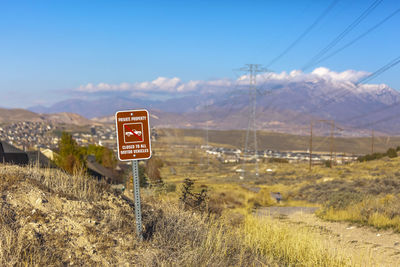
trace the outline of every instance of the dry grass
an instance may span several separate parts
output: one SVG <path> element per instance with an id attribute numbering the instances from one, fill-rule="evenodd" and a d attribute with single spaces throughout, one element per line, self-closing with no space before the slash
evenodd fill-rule
<path id="1" fill-rule="evenodd" d="M 319 212 L 318 215 L 324 219 L 334 221 L 347 221 L 360 224 L 372 226 L 378 229 L 392 229 L 400 233 L 400 195 L 387 195 L 383 197 L 377 197 L 367 196 L 355 203 L 351 203 L 339 207 L 329 206 Z"/>
<path id="2" fill-rule="evenodd" d="M 306 228 L 300 227 L 294 227 L 281 222 L 258 218 L 248 215 L 241 216 L 239 220 L 233 219 L 235 215 L 230 212 L 226 213 L 218 219 L 210 219 L 182 210 L 177 206 L 162 202 L 159 206 L 158 216 L 152 218 L 154 233 L 151 239 L 152 249 L 140 258 L 141 264 L 148 266 L 158 265 L 175 266 L 299 266 L 351 266 L 351 262 L 343 256 L 343 252 L 333 249 L 314 232 Z"/>
<path id="3" fill-rule="evenodd" d="M 6 166 L 2 165 L 0 169 L 0 208 L 1 212 L 0 223 L 0 266 L 24 265 L 35 266 L 75 265 L 118 264 L 125 261 L 132 262 L 133 258 L 127 251 L 133 251 L 132 246 L 137 242 L 135 237 L 131 234 L 134 230 L 132 209 L 128 203 L 110 192 L 105 184 L 96 181 L 91 178 L 77 175 L 71 176 L 56 170 L 41 170 L 28 167 Z"/>
<path id="4" fill-rule="evenodd" d="M 330 248 L 312 231 L 301 227 L 288 226 L 282 223 L 255 218 L 250 215 L 223 212 L 221 217 L 217 219 L 182 209 L 179 205 L 152 197 L 145 197 L 143 201 L 143 219 L 145 242 L 138 242 L 135 232 L 133 204 L 128 198 L 116 195 L 103 184 L 86 177 L 77 175 L 71 176 L 55 170 L 41 170 L 11 166 L 0 166 L 0 234 L 0 266 L 24 265 L 42 266 L 77 265 L 91 266 L 98 265 L 107 266 L 111 265 L 168 266 L 275 266 L 283 265 L 300 266 L 346 266 L 351 263 L 344 259 L 337 251 Z"/>

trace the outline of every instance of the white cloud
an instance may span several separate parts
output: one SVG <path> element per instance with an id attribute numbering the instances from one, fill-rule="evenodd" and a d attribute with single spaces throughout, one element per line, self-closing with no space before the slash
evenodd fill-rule
<path id="1" fill-rule="evenodd" d="M 179 78 L 175 77 L 173 78 L 159 77 L 152 81 L 147 81 L 135 83 L 125 83 L 115 84 L 99 83 L 96 85 L 92 83 L 89 83 L 85 85 L 82 85 L 75 90 L 79 92 L 89 93 L 112 92 L 119 92 L 130 91 L 136 94 L 139 92 L 145 93 L 146 92 L 175 93 L 182 93 L 186 92 L 199 91 L 203 92 L 229 88 L 234 84 L 234 81 L 227 79 L 211 80 L 209 81 L 193 80 L 186 82 L 182 82 Z"/>
<path id="2" fill-rule="evenodd" d="M 294 70 L 289 73 L 285 71 L 278 73 L 268 73 L 257 75 L 264 78 L 264 82 L 271 81 L 292 82 L 304 81 L 323 80 L 333 82 L 349 82 L 354 83 L 364 77 L 368 76 L 370 73 L 363 71 L 348 70 L 341 72 L 336 72 L 324 67 L 320 67 L 315 69 L 310 73 L 305 73 L 300 70 Z"/>
<path id="3" fill-rule="evenodd" d="M 85 85 L 81 85 L 76 91 L 85 93 L 118 92 L 128 92 L 132 95 L 144 95 L 147 93 L 163 93 L 170 94 L 194 92 L 214 92 L 228 90 L 238 85 L 248 85 L 249 75 L 243 75 L 236 80 L 228 79 L 218 79 L 206 81 L 198 80 L 192 80 L 185 82 L 176 77 L 172 78 L 162 77 L 158 77 L 152 81 L 148 81 L 133 83 L 127 83 L 125 82 L 118 84 L 99 83 L 97 84 L 89 83 Z M 354 83 L 366 76 L 370 73 L 363 71 L 348 70 L 341 72 L 336 72 L 324 67 L 314 69 L 311 73 L 305 73 L 299 70 L 294 70 L 288 73 L 284 71 L 280 73 L 265 73 L 257 75 L 257 84 L 261 85 L 270 83 L 275 84 L 279 83 L 283 84 L 292 82 L 309 81 L 318 81 L 323 80 L 332 83 Z"/>

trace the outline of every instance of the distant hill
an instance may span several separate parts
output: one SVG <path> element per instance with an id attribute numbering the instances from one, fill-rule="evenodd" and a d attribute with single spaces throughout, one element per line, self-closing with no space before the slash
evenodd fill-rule
<path id="1" fill-rule="evenodd" d="M 74 113 L 60 112 L 62 113 L 46 114 L 41 114 L 45 119 L 54 123 L 60 123 L 78 125 L 89 125 L 94 124 L 94 122 L 80 115 Z"/>
<path id="2" fill-rule="evenodd" d="M 42 115 L 27 110 L 21 109 L 10 109 L 0 108 L 0 123 L 5 123 L 19 121 L 25 121 L 40 122 L 45 120 L 44 116 L 40 116 Z"/>
<path id="3" fill-rule="evenodd" d="M 69 113 L 65 112 L 49 114 L 40 114 L 30 111 L 22 109 L 10 109 L 0 108 L 0 123 L 8 123 L 24 121 L 37 122 L 50 122 L 60 124 L 70 124 L 82 126 L 85 125 L 100 124 L 90 120 L 80 115 L 73 113 Z"/>
<path id="4" fill-rule="evenodd" d="M 271 132 L 259 131 L 257 135 L 258 149 L 263 150 L 269 149 L 283 151 L 308 151 L 310 144 L 310 140 L 309 136 L 278 133 Z M 358 155 L 371 153 L 371 137 L 334 137 L 333 151 L 341 153 L 354 154 Z M 246 130 L 234 130 L 230 131 L 222 130 L 210 130 L 208 133 L 209 140 L 207 141 L 212 145 L 217 145 L 242 149 L 244 148 L 246 134 Z M 168 129 L 164 128 L 157 131 L 160 137 L 166 136 L 173 137 L 185 136 L 186 137 L 195 137 L 204 139 L 203 145 L 206 144 L 206 131 L 197 129 Z M 390 148 L 395 148 L 400 145 L 400 137 L 383 137 L 375 136 L 374 141 L 374 152 L 385 152 Z M 329 137 L 319 136 L 313 135 L 313 152 L 328 152 L 331 150 Z M 250 150 L 254 147 L 253 139 L 250 138 L 249 145 Z M 170 140 L 180 140 L 178 137 Z"/>

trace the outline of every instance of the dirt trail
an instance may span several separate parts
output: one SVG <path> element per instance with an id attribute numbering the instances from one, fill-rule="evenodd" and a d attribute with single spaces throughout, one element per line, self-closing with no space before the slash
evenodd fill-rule
<path id="1" fill-rule="evenodd" d="M 384 230 L 377 230 L 370 227 L 360 226 L 348 223 L 336 222 L 331 222 L 323 221 L 314 215 L 316 208 L 304 207 L 269 207 L 257 210 L 257 215 L 262 216 L 271 216 L 278 219 L 287 221 L 289 223 L 300 224 L 313 229 L 318 232 L 336 247 L 343 248 L 346 253 L 353 258 L 361 259 L 365 262 L 365 266 L 400 266 L 400 234 Z"/>

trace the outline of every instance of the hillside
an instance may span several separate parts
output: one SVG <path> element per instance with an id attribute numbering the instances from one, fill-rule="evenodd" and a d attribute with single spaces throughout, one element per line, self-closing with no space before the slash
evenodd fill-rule
<path id="1" fill-rule="evenodd" d="M 8 109 L 0 108 L 0 123 L 5 123 L 22 121 L 26 121 L 39 122 L 44 121 L 44 117 L 43 117 L 36 113 L 27 110 L 21 109 Z"/>
<path id="2" fill-rule="evenodd" d="M 131 265 L 144 266 L 257 266 L 261 265 L 348 266 L 355 264 L 343 256 L 340 249 L 331 249 L 316 233 L 305 227 L 294 227 L 277 221 L 261 220 L 249 215 L 245 216 L 239 214 L 214 219 L 189 210 L 185 211 L 176 204 L 149 197 L 144 197 L 143 204 L 144 241 L 140 242 L 136 237 L 132 202 L 129 197 L 113 193 L 106 185 L 82 176 L 70 176 L 58 171 L 36 169 L 1 165 L 0 170 L 0 236 L 0 266 L 28 265 L 51 266 L 57 265 L 102 266 L 116 265 L 121 266 Z"/>
<path id="3" fill-rule="evenodd" d="M 34 122 L 49 122 L 59 124 L 69 124 L 81 126 L 86 125 L 100 124 L 98 123 L 85 118 L 82 116 L 75 113 L 62 112 L 58 113 L 42 114 L 37 113 L 23 109 L 10 109 L 0 108 L 0 123 L 9 123 L 25 121 Z"/>
<path id="4" fill-rule="evenodd" d="M 63 124 L 70 124 L 82 126 L 85 125 L 89 125 L 98 124 L 82 116 L 75 113 L 74 113 L 60 112 L 62 113 L 45 114 L 41 114 L 45 119 L 45 120 L 58 124 L 62 123 Z"/>
<path id="5" fill-rule="evenodd" d="M 292 151 L 294 150 L 305 151 L 309 150 L 310 136 L 286 134 L 282 133 L 262 131 L 257 131 L 258 150 L 265 150 L 267 149 L 285 151 L 285 150 Z M 341 153 L 356 154 L 367 154 L 371 152 L 371 137 L 334 137 L 334 151 Z M 233 130 L 229 131 L 217 130 L 209 130 L 208 134 L 209 138 L 209 143 L 212 145 L 231 147 L 242 149 L 244 148 L 246 132 L 245 130 Z M 195 145 L 206 145 L 206 131 L 199 129 L 171 129 L 163 128 L 156 131 L 161 136 L 166 136 L 173 137 L 175 142 L 180 142 L 184 137 L 194 137 L 200 140 Z M 374 136 L 374 152 L 384 152 L 390 148 L 395 148 L 400 145 L 400 137 L 394 137 Z M 329 136 L 319 136 L 313 135 L 313 151 L 320 152 L 330 151 L 330 141 Z M 250 150 L 253 146 L 253 142 L 252 135 L 250 135 Z"/>

